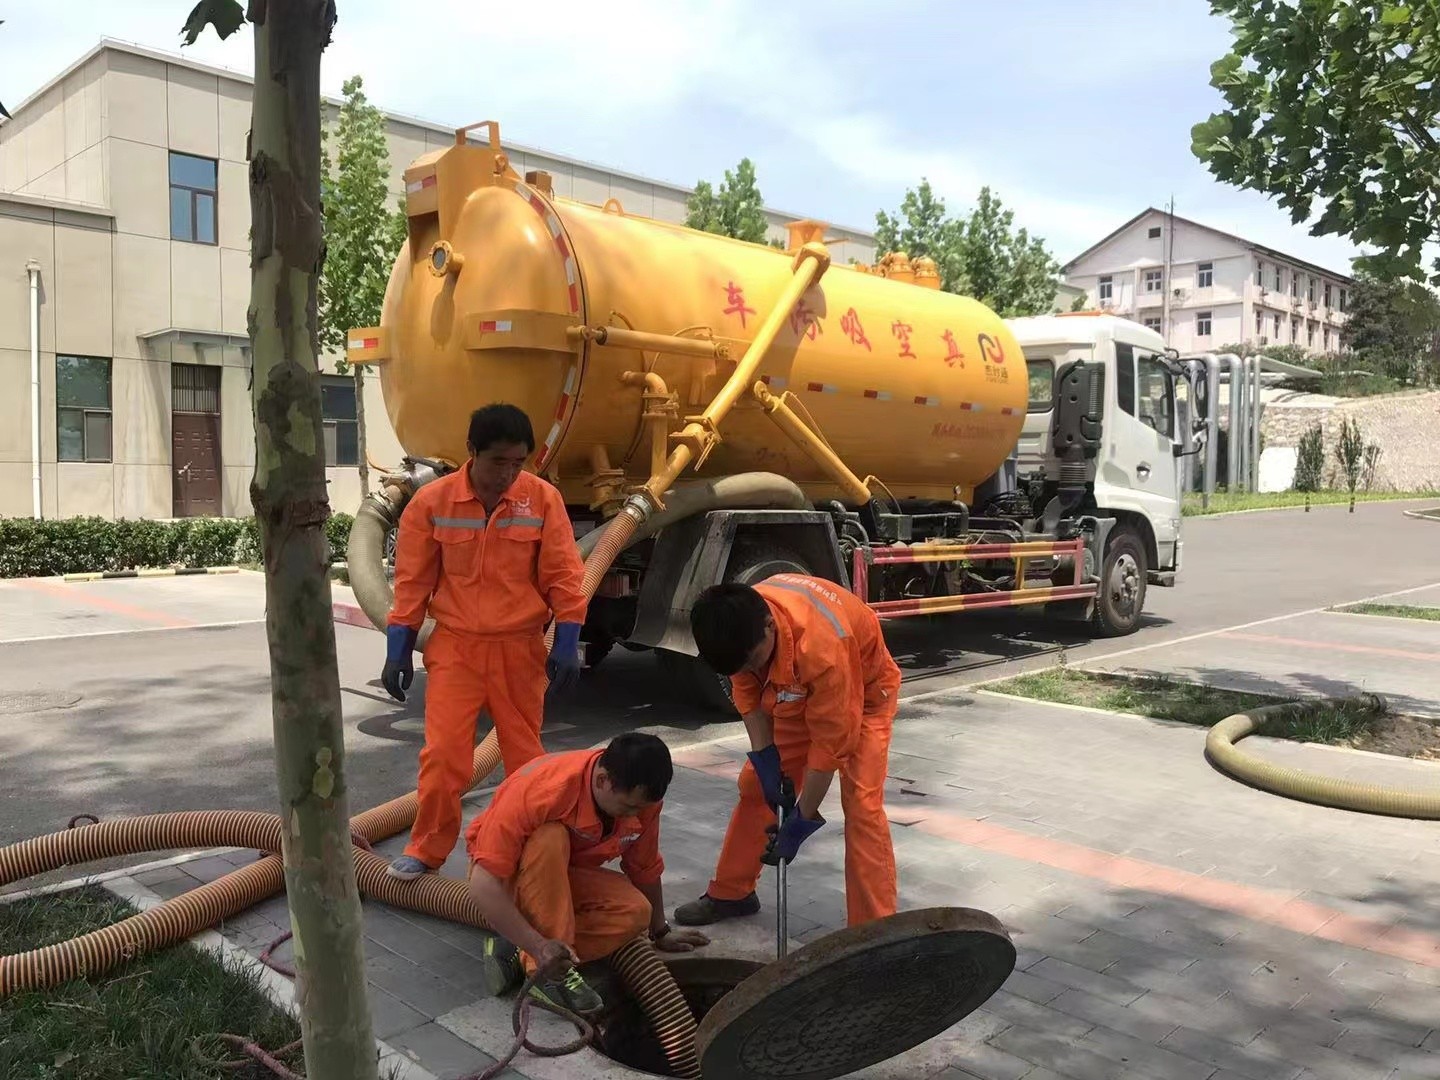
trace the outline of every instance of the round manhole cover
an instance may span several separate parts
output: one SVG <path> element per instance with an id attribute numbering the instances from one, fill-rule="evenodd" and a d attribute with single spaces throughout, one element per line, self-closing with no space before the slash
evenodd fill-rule
<path id="1" fill-rule="evenodd" d="M 82 694 L 66 691 L 27 691 L 0 693 L 0 714 L 28 713 L 56 709 L 72 708 L 82 700 Z"/>
<path id="2" fill-rule="evenodd" d="M 897 1056 L 948 1029 L 986 1001 L 1013 972 L 1017 952 L 1000 922 L 985 912 L 961 908 L 935 908 L 903 913 L 831 934 L 760 970 L 729 993 L 704 1017 L 696 1037 L 705 1080 L 830 1080 Z"/>

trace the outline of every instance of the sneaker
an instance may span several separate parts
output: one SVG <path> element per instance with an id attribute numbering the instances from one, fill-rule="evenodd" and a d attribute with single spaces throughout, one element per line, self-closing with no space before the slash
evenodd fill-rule
<path id="1" fill-rule="evenodd" d="M 401 855 L 391 862 L 387 872 L 389 877 L 403 881 L 407 881 L 416 879 L 433 870 L 416 857 L 405 855 Z"/>
<path id="2" fill-rule="evenodd" d="M 577 970 L 572 967 L 561 977 L 537 983 L 531 990 L 531 995 L 540 1002 L 565 1009 L 583 1016 L 596 1013 L 603 1009 L 604 1001 L 596 991 L 586 983 Z"/>
<path id="3" fill-rule="evenodd" d="M 675 921 L 684 926 L 705 926 L 727 919 L 756 915 L 760 910 L 760 901 L 754 891 L 740 900 L 721 900 L 713 898 L 706 894 L 694 901 L 678 906 L 675 911 Z"/>
<path id="4" fill-rule="evenodd" d="M 524 981 L 525 973 L 520 953 L 512 944 L 493 934 L 487 934 L 483 948 L 483 977 L 493 997 L 500 997 L 519 987 Z"/>

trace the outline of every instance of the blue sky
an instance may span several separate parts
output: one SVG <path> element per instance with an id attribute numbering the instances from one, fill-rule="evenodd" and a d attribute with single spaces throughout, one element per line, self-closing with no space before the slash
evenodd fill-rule
<path id="1" fill-rule="evenodd" d="M 513 141 L 679 184 L 717 178 L 744 155 L 754 159 L 767 204 L 835 223 L 873 229 L 876 209 L 897 207 L 905 189 L 926 175 L 954 210 L 964 210 L 987 182 L 1061 260 L 1068 259 L 1145 207 L 1175 198 L 1177 213 L 1344 272 L 1357 249 L 1341 238 L 1313 238 L 1266 198 L 1220 185 L 1189 154 L 1190 127 L 1219 105 L 1207 69 L 1228 47 L 1227 27 L 1202 0 L 894 0 L 887 5 L 859 0 L 621 0 L 498 4 L 475 0 L 336 0 L 340 18 L 322 77 L 328 93 L 357 72 L 377 105 L 449 125 L 496 118 Z M 0 99 L 12 107 L 105 36 L 179 52 L 178 30 L 193 0 L 69 1 L 11 9 L 0 32 Z M 249 33 L 222 44 L 211 35 L 183 52 L 201 61 L 248 72 L 253 68 Z"/>

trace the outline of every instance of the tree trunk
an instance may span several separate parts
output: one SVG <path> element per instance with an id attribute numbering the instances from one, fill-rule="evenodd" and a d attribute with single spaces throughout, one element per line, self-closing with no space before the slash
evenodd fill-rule
<path id="1" fill-rule="evenodd" d="M 361 365 L 352 365 L 355 390 L 357 417 L 357 439 L 358 467 L 362 499 L 370 493 L 365 416 L 364 389 L 364 373 Z"/>
<path id="2" fill-rule="evenodd" d="M 325 529 L 328 507 L 321 419 L 316 309 L 321 252 L 319 67 L 336 13 L 330 0 L 250 1 L 256 51 L 250 158 L 253 293 L 250 308 L 257 463 L 250 494 L 261 529 L 265 568 L 274 729 L 286 883 L 297 968 L 297 985 L 308 1080 L 375 1080 L 377 1057 L 367 1000 L 360 903 L 352 862 L 341 710 Z"/>

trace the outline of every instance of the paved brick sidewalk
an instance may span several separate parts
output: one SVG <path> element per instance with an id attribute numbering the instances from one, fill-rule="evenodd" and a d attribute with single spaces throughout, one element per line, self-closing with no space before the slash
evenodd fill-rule
<path id="1" fill-rule="evenodd" d="M 1440 881 L 1440 830 L 1433 824 L 1361 816 L 1295 803 L 1250 790 L 1214 772 L 1203 759 L 1201 730 L 980 694 L 951 694 L 906 704 L 897 726 L 887 802 L 894 825 L 903 906 L 962 905 L 990 910 L 1010 926 L 1020 954 L 1017 972 L 985 1007 L 940 1039 L 860 1076 L 1030 1080 L 1434 1080 L 1440 1071 L 1440 909 L 1432 902 Z M 378 1035 L 443 1078 L 482 1068 L 508 1028 L 508 1004 L 485 999 L 474 959 L 484 937 L 475 931 L 367 903 L 367 952 Z M 703 891 L 731 800 L 744 742 L 736 737 L 675 750 L 679 768 L 665 818 L 666 891 L 672 905 Z M 813 839 L 791 873 L 791 934 L 802 943 L 843 926 L 842 832 L 838 805 L 826 807 L 835 824 Z M 1435 782 L 1440 766 L 1344 755 L 1290 744 L 1261 749 L 1315 769 L 1353 763 L 1402 783 Z M 279 898 L 226 924 L 227 935 L 256 954 L 287 925 Z M 541 1080 L 618 1075 L 594 1057 L 543 1061 L 523 1055 L 512 1073 Z M 169 896 L 247 859 L 241 852 L 141 876 Z M 763 915 L 716 947 L 762 959 L 774 924 L 769 889 L 762 887 Z M 485 802 L 481 791 L 468 798 L 472 812 Z M 458 856 L 446 872 L 464 874 Z"/>

